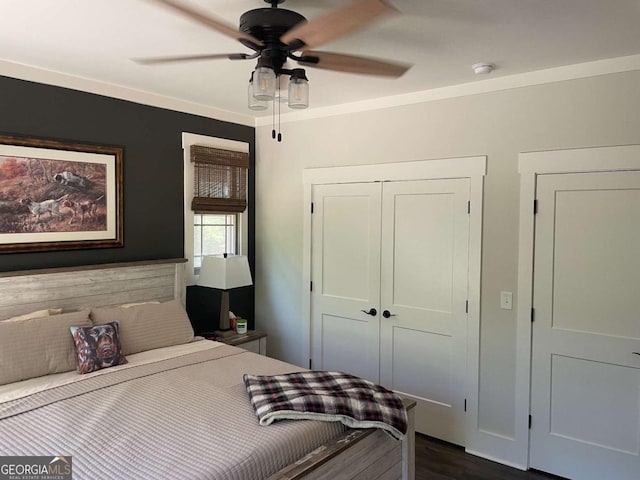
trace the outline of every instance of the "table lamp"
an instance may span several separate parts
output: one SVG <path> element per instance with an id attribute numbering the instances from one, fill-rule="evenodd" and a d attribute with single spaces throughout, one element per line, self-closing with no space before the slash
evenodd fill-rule
<path id="1" fill-rule="evenodd" d="M 229 290 L 232 289 L 252 285 L 252 279 L 247 257 L 240 255 L 225 255 L 203 256 L 198 284 L 197 285 L 221 290 L 221 301 L 219 329 L 215 332 L 215 336 L 226 337 L 234 334 L 229 325 Z"/>

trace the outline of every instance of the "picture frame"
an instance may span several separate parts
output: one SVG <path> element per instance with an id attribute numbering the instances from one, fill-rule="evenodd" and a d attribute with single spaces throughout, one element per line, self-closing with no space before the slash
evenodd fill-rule
<path id="1" fill-rule="evenodd" d="M 123 246 L 123 198 L 122 177 L 123 147 L 111 146 L 50 139 L 24 137 L 0 134 L 0 253 L 47 251 L 76 249 L 115 248 Z"/>

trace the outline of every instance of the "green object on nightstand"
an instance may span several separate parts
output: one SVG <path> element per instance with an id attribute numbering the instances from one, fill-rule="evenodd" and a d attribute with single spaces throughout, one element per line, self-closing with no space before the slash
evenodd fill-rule
<path id="1" fill-rule="evenodd" d="M 248 330 L 247 329 L 247 320 L 245 319 L 237 318 L 236 321 L 236 332 L 239 334 L 246 334 Z"/>

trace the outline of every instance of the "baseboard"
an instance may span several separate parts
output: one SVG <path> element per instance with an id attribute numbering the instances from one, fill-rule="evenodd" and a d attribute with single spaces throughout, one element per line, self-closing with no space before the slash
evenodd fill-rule
<path id="1" fill-rule="evenodd" d="M 465 449 L 466 453 L 498 463 L 518 469 L 524 471 L 528 470 L 527 466 L 517 463 L 506 461 L 502 459 L 489 455 L 484 454 L 475 450 Z"/>

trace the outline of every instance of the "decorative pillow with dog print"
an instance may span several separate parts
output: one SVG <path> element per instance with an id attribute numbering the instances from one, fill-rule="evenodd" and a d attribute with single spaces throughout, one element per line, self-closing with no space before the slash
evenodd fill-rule
<path id="1" fill-rule="evenodd" d="M 119 335 L 119 327 L 117 322 L 111 322 L 106 324 L 89 327 L 72 327 L 70 328 L 75 344 L 77 355 L 78 370 L 81 375 L 105 368 L 127 363 L 127 361 L 122 351 Z"/>

